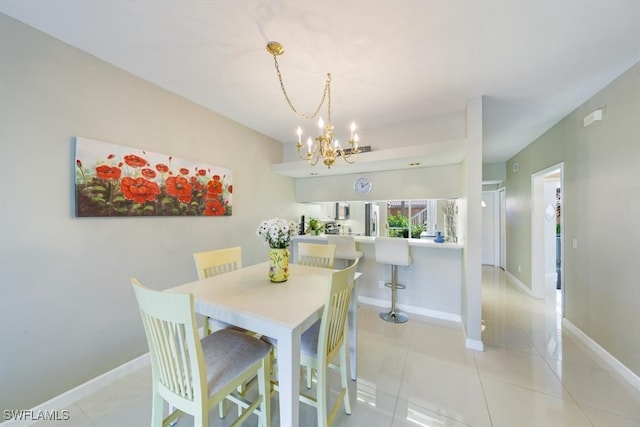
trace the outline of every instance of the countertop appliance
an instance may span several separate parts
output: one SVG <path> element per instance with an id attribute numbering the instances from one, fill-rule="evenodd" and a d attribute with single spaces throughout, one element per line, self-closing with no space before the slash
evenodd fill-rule
<path id="1" fill-rule="evenodd" d="M 328 234 L 335 235 L 340 234 L 340 225 L 335 222 L 327 222 L 325 225 L 325 233 Z"/>
<path id="2" fill-rule="evenodd" d="M 378 229 L 379 221 L 379 206 L 375 204 L 371 203 L 365 203 L 365 236 L 379 236 L 379 227 Z"/>

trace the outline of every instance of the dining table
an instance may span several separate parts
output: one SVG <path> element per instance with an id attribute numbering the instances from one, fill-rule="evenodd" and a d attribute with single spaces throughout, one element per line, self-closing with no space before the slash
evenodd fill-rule
<path id="1" fill-rule="evenodd" d="M 269 262 L 264 262 L 219 275 L 190 282 L 165 290 L 165 292 L 189 293 L 194 296 L 196 313 L 269 337 L 277 342 L 277 367 L 280 421 L 281 426 L 299 427 L 300 353 L 302 333 L 321 318 L 331 280 L 332 273 L 336 270 L 291 263 L 289 267 L 289 278 L 285 282 L 274 283 L 268 278 Z M 348 318 L 348 334 L 349 338 L 351 378 L 356 381 L 357 343 L 357 288 L 354 283 Z"/>

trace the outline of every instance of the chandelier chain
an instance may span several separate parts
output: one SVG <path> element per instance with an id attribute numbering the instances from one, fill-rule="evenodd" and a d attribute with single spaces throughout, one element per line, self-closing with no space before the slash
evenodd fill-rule
<path id="1" fill-rule="evenodd" d="M 302 129 L 298 126 L 297 133 L 298 139 L 296 146 L 299 156 L 314 166 L 322 159 L 324 164 L 329 168 L 334 164 L 337 158 L 341 157 L 346 163 L 353 164 L 361 150 L 358 146 L 358 136 L 355 132 L 356 128 L 355 121 L 351 124 L 350 129 L 351 133 L 348 142 L 349 148 L 345 150 L 334 136 L 334 127 L 331 121 L 331 110 L 332 106 L 331 93 L 331 73 L 327 73 L 327 78 L 320 102 L 313 114 L 305 114 L 298 111 L 287 93 L 276 56 L 284 53 L 284 48 L 280 43 L 272 41 L 267 44 L 267 51 L 274 57 L 274 63 L 281 89 L 289 107 L 299 118 L 312 119 L 318 115 L 323 106 L 327 101 L 327 120 L 326 124 L 321 117 L 318 121 L 318 125 L 321 130 L 319 135 L 315 137 L 315 143 L 310 136 L 307 140 L 305 153 L 303 152 Z"/>
<path id="2" fill-rule="evenodd" d="M 311 119 L 315 118 L 318 114 L 323 105 L 328 93 L 328 120 L 330 120 L 331 114 L 331 101 L 330 90 L 331 74 L 327 72 L 327 78 L 323 92 L 322 97 L 318 106 L 313 114 L 307 114 L 299 112 L 295 107 L 289 97 L 284 85 L 282 75 L 280 71 L 279 66 L 276 55 L 273 53 L 274 62 L 281 89 L 290 108 L 297 116 L 307 119 Z"/>

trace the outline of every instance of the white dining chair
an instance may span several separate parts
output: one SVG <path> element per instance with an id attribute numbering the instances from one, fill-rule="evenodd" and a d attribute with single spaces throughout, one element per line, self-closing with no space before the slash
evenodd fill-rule
<path id="1" fill-rule="evenodd" d="M 226 273 L 242 268 L 241 253 L 241 246 L 221 249 L 199 252 L 193 254 L 199 280 L 214 276 Z M 227 328 L 231 328 L 257 336 L 254 332 L 243 329 L 219 320 L 207 317 L 205 323 L 206 329 L 204 334 L 209 334 L 218 330 Z M 224 418 L 226 413 L 224 403 L 219 406 L 219 417 Z M 246 392 L 246 383 L 238 391 L 242 393 Z"/>
<path id="2" fill-rule="evenodd" d="M 232 271 L 242 268 L 241 251 L 241 247 L 231 247 L 222 249 L 193 253 L 199 279 L 202 279 Z"/>
<path id="3" fill-rule="evenodd" d="M 242 268 L 241 253 L 241 247 L 232 247 L 229 248 L 199 252 L 193 254 L 199 280 L 233 271 Z M 231 325 L 215 319 L 207 318 L 206 323 L 207 330 L 205 332 L 206 335 L 217 330 L 230 327 Z"/>
<path id="4" fill-rule="evenodd" d="M 301 339 L 301 365 L 307 368 L 307 386 L 311 387 L 309 373 L 315 371 L 317 375 L 317 388 L 316 399 L 301 392 L 299 401 L 317 407 L 317 426 L 324 427 L 331 425 L 342 400 L 346 414 L 351 414 L 348 389 L 347 357 L 348 343 L 345 339 L 347 326 L 347 318 L 358 260 L 347 268 L 333 273 L 321 320 L 304 332 Z M 327 376 L 329 368 L 339 370 L 341 382 L 341 388 L 336 402 L 328 412 L 328 380 Z M 336 359 L 340 360 L 336 366 Z"/>
<path id="5" fill-rule="evenodd" d="M 268 377 L 271 346 L 263 341 L 234 329 L 223 329 L 199 339 L 194 307 L 193 295 L 157 291 L 144 287 L 135 279 L 131 279 L 132 285 L 137 299 L 148 344 L 152 368 L 152 427 L 168 426 L 184 413 L 193 415 L 195 427 L 208 427 L 209 410 L 228 399 L 241 407 L 239 417 L 229 425 L 240 426 L 254 412 L 258 417 L 260 427 L 270 426 L 270 394 Z M 258 395 L 251 402 L 236 392 L 237 388 L 257 376 L 258 380 Z M 164 417 L 165 400 L 170 405 L 169 416 Z"/>
<path id="6" fill-rule="evenodd" d="M 336 245 L 328 244 L 319 244 L 300 242 L 298 245 L 298 256 L 297 263 L 309 266 L 328 268 L 333 268 L 335 259 Z M 311 369 L 307 368 L 308 388 L 310 386 Z M 274 357 L 277 357 L 277 346 L 274 346 Z"/>
<path id="7" fill-rule="evenodd" d="M 336 245 L 307 243 L 299 242 L 297 250 L 298 252 L 297 263 L 309 266 L 328 268 L 333 268 L 334 264 Z"/>

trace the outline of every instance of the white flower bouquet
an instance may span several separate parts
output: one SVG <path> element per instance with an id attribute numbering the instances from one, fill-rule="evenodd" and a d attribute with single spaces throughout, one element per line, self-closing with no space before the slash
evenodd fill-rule
<path id="1" fill-rule="evenodd" d="M 296 222 L 283 219 L 275 218 L 262 221 L 259 226 L 256 233 L 260 236 L 269 247 L 273 249 L 286 249 L 289 245 L 292 239 L 298 232 L 298 225 Z"/>

